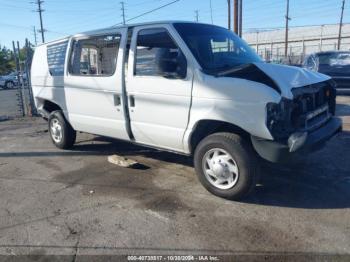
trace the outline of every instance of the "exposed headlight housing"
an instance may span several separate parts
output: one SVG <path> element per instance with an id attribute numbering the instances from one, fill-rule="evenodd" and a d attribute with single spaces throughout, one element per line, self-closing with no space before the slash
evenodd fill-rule
<path id="1" fill-rule="evenodd" d="M 275 140 L 286 140 L 289 136 L 294 130 L 291 124 L 291 113 L 293 109 L 293 101 L 283 98 L 282 97 L 280 103 L 268 103 L 266 106 L 266 125 Z"/>

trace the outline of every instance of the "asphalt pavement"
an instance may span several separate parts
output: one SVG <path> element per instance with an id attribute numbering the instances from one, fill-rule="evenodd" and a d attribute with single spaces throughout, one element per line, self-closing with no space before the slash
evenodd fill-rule
<path id="1" fill-rule="evenodd" d="M 211 195 L 200 185 L 193 170 L 191 158 L 137 146 L 111 139 L 79 133 L 77 145 L 71 150 L 65 151 L 55 148 L 49 139 L 46 122 L 39 118 L 17 118 L 0 123 L 0 255 L 67 255 L 68 260 L 79 261 L 86 255 L 156 255 L 180 254 L 257 255 L 285 254 L 322 255 L 350 255 L 350 97 L 339 97 L 337 113 L 344 120 L 344 131 L 331 140 L 323 150 L 307 156 L 301 162 L 284 165 L 272 165 L 264 163 L 262 167 L 262 177 L 253 195 L 241 202 L 228 201 Z M 116 166 L 107 161 L 108 155 L 118 154 L 137 161 L 141 164 L 133 169 Z M 0 104 L 5 100 L 0 90 Z M 339 260 L 346 258 L 339 256 Z"/>

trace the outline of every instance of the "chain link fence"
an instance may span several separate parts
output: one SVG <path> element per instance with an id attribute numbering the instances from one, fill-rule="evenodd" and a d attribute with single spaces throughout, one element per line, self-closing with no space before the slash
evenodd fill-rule
<path id="1" fill-rule="evenodd" d="M 258 54 L 266 61 L 272 63 L 295 65 L 300 66 L 308 55 L 315 52 L 324 51 L 328 51 L 337 50 L 337 44 L 323 44 L 321 48 L 319 44 L 308 45 L 304 45 L 293 45 L 288 48 L 288 54 L 285 58 L 285 51 L 283 46 L 277 47 L 273 47 L 265 45 L 259 47 Z M 342 50 L 349 51 L 350 45 L 343 45 Z"/>
<path id="2" fill-rule="evenodd" d="M 265 61 L 275 63 L 281 63 L 295 65 L 301 65 L 306 56 L 313 53 L 323 51 L 331 51 L 338 50 L 339 24 L 328 24 L 324 25 L 302 26 L 290 27 L 288 33 L 289 37 L 287 51 L 287 56 L 285 56 L 285 28 L 267 29 L 257 29 L 254 31 L 244 33 L 243 37 L 248 43 Z M 350 24 L 343 24 L 342 29 L 341 40 L 339 50 L 348 51 L 350 50 Z"/>
<path id="3" fill-rule="evenodd" d="M 33 52 L 32 45 L 26 39 L 24 47 L 20 50 L 20 42 L 13 42 L 13 54 L 14 60 L 16 67 L 16 71 L 13 72 L 6 76 L 3 76 L 4 82 L 3 80 L 4 85 L 0 89 L 0 121 L 13 118 L 28 116 L 33 116 L 37 115 L 34 103 L 31 86 L 30 75 L 30 68 Z"/>

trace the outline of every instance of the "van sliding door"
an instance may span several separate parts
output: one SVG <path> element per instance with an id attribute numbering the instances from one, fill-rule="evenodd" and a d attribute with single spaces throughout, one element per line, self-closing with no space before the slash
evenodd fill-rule
<path id="1" fill-rule="evenodd" d="M 129 139 L 125 126 L 124 109 L 124 104 L 122 92 L 122 86 L 123 52 L 126 41 L 126 29 L 117 29 L 107 33 L 96 35 L 92 35 L 73 38 L 71 41 L 71 48 L 64 82 L 65 96 L 69 120 L 73 127 L 77 130 L 95 134 L 124 139 Z"/>

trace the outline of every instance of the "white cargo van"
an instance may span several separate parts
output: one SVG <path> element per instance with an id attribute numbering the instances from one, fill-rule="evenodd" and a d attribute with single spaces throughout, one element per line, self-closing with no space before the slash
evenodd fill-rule
<path id="1" fill-rule="evenodd" d="M 246 195 L 255 185 L 258 169 L 258 156 L 273 162 L 286 160 L 293 155 L 308 152 L 318 147 L 342 129 L 341 121 L 335 117 L 335 90 L 333 81 L 325 75 L 299 68 L 265 63 L 258 56 L 246 43 L 229 30 L 220 27 L 206 24 L 183 22 L 159 22 L 109 28 L 75 35 L 38 46 L 35 51 L 31 73 L 32 84 L 37 109 L 48 121 L 50 135 L 53 142 L 59 148 L 68 149 L 74 145 L 77 131 L 116 138 L 148 146 L 193 156 L 195 169 L 203 186 L 214 194 L 225 198 L 238 199 Z"/>

